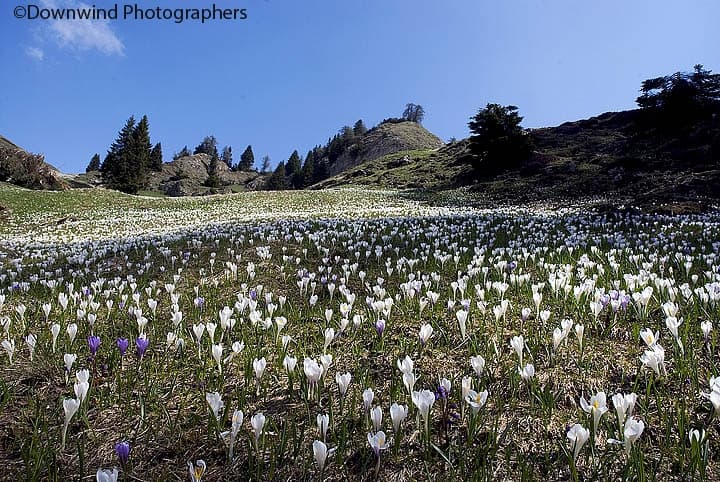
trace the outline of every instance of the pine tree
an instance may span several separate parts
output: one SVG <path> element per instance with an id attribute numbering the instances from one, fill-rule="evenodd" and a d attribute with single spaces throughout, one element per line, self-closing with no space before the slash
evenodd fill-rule
<path id="1" fill-rule="evenodd" d="M 151 166 L 151 157 L 152 145 L 150 141 L 149 128 L 149 120 L 145 114 L 137 125 L 133 133 L 134 141 L 134 148 L 131 152 L 130 164 L 131 168 L 130 176 L 128 180 L 133 186 L 137 186 L 136 192 L 147 184 L 147 174 Z"/>
<path id="2" fill-rule="evenodd" d="M 217 157 L 211 157 L 208 167 L 208 176 L 204 184 L 208 187 L 215 188 L 221 186 L 221 180 L 218 174 L 218 165 L 220 161 Z"/>
<path id="3" fill-rule="evenodd" d="M 150 166 L 153 171 L 161 171 L 163 165 L 162 148 L 161 143 L 158 142 L 153 148 L 150 154 Z"/>
<path id="4" fill-rule="evenodd" d="M 100 168 L 105 182 L 109 187 L 126 193 L 135 194 L 145 185 L 147 173 L 150 167 L 150 162 L 152 146 L 150 142 L 148 116 L 144 116 L 136 125 L 135 120 L 131 115 L 111 146 Z"/>
<path id="5" fill-rule="evenodd" d="M 529 158 L 532 152 L 533 146 L 532 140 L 521 125 L 523 117 L 519 115 L 518 106 L 504 106 L 497 104 L 489 103 L 472 118 L 468 124 L 471 132 L 469 147 L 474 156 L 474 167 L 479 176 L 492 174 L 516 167 Z"/>
<path id="6" fill-rule="evenodd" d="M 357 137 L 364 135 L 367 131 L 367 129 L 362 119 L 360 119 L 354 124 L 353 128 L 353 132 L 356 137 Z"/>
<path id="7" fill-rule="evenodd" d="M 101 166 L 101 171 L 110 175 L 116 170 L 116 166 L 120 155 L 131 141 L 132 135 L 135 128 L 135 120 L 133 116 L 131 116 L 119 133 L 117 138 L 111 145 Z"/>
<path id="8" fill-rule="evenodd" d="M 262 159 L 262 164 L 260 172 L 262 173 L 266 173 L 268 172 L 270 168 L 271 159 L 268 155 L 264 155 Z"/>
<path id="9" fill-rule="evenodd" d="M 226 164 L 228 168 L 232 170 L 233 167 L 232 162 L 233 164 L 233 159 L 232 150 L 231 146 L 225 146 L 222 151 L 221 160 Z"/>
<path id="10" fill-rule="evenodd" d="M 313 179 L 312 184 L 322 181 L 328 177 L 328 172 L 327 163 L 316 155 L 315 159 L 319 159 L 314 163 L 313 175 Z"/>
<path id="11" fill-rule="evenodd" d="M 316 146 L 312 151 L 314 161 L 312 185 L 327 178 L 327 166 L 326 149 L 321 146 Z"/>
<path id="12" fill-rule="evenodd" d="M 297 150 L 293 151 L 293 152 L 285 165 L 285 175 L 288 181 L 289 187 L 296 189 L 301 189 L 303 180 L 302 172 L 301 159 Z"/>
<path id="13" fill-rule="evenodd" d="M 86 173 L 88 172 L 95 171 L 99 171 L 101 166 L 101 162 L 99 154 L 96 153 L 91 159 L 87 167 L 86 168 Z"/>
<path id="14" fill-rule="evenodd" d="M 345 147 L 353 142 L 355 137 L 354 130 L 349 126 L 344 126 L 340 131 L 343 147 Z"/>
<path id="15" fill-rule="evenodd" d="M 193 154 L 199 154 L 203 153 L 206 154 L 212 158 L 219 159 L 219 156 L 217 146 L 217 141 L 215 137 L 211 135 L 204 138 L 201 144 L 196 147 Z"/>
<path id="16" fill-rule="evenodd" d="M 240 162 L 238 164 L 238 170 L 243 171 L 247 171 L 251 170 L 254 163 L 254 154 L 251 145 L 248 145 L 244 152 L 242 153 Z"/>
<path id="17" fill-rule="evenodd" d="M 187 157 L 191 155 L 191 153 L 187 146 L 184 146 L 182 150 L 178 153 L 173 154 L 173 160 L 175 160 L 179 159 L 183 157 Z"/>
<path id="18" fill-rule="evenodd" d="M 283 190 L 287 188 L 286 177 L 286 167 L 284 163 L 280 162 L 276 168 L 273 173 L 268 179 L 266 185 L 266 189 L 273 191 Z"/>
<path id="19" fill-rule="evenodd" d="M 314 170 L 315 161 L 313 152 L 311 149 L 308 153 L 305 159 L 302 169 L 302 188 L 312 185 L 314 183 L 315 169 Z"/>
<path id="20" fill-rule="evenodd" d="M 132 115 L 126 122 L 124 126 L 111 146 L 101 166 L 101 170 L 105 182 L 110 188 L 130 193 L 137 190 L 129 178 L 132 168 L 131 158 L 134 151 L 135 132 L 135 120 Z"/>
<path id="21" fill-rule="evenodd" d="M 664 127 L 679 127 L 692 124 L 699 119 L 716 116 L 720 103 L 720 74 L 714 74 L 700 64 L 696 64 L 692 72 L 678 72 L 666 76 L 649 79 L 642 82 L 641 95 L 635 100 L 645 113 L 649 114 L 648 119 L 655 123 L 659 123 Z"/>

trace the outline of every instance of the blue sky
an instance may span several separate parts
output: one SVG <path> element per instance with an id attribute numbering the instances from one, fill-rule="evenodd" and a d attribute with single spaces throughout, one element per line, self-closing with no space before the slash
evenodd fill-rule
<path id="1" fill-rule="evenodd" d="M 420 103 L 426 110 L 425 126 L 443 139 L 467 137 L 467 119 L 488 102 L 518 105 L 526 127 L 548 126 L 609 111 L 632 108 L 642 79 L 691 68 L 696 63 L 720 71 L 720 2 L 713 0 L 610 0 L 596 1 L 560 0 L 450 1 L 424 0 L 215 0 L 223 8 L 247 8 L 247 20 L 173 23 L 131 19 L 103 22 L 17 20 L 12 8 L 29 2 L 4 0 L 0 9 L 0 133 L 29 150 L 46 154 L 47 160 L 65 172 L 81 172 L 95 151 L 103 156 L 128 116 L 148 114 L 153 142 L 161 141 L 166 159 L 187 144 L 191 149 L 206 135 L 214 134 L 221 145 L 230 144 L 237 155 L 251 143 L 257 159 L 268 153 L 275 164 L 297 149 L 304 155 L 313 145 L 323 143 L 341 127 L 362 118 L 369 127 L 386 117 L 400 115 L 407 102 Z M 212 0 L 136 0 L 143 7 L 210 7 Z M 77 0 L 29 0 L 40 5 L 79 6 Z M 111 7 L 112 1 L 96 0 L 96 7 Z"/>

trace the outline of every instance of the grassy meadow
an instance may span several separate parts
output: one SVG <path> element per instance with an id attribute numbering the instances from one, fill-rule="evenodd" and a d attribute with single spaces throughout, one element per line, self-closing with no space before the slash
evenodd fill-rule
<path id="1" fill-rule="evenodd" d="M 338 190 L 270 193 L 260 192 L 182 199 L 134 197 L 97 189 L 40 193 L 2 185 L 0 197 L 0 480 L 196 481 L 257 480 L 715 480 L 720 477 L 718 419 L 720 403 L 717 332 L 720 319 L 720 212 L 670 216 L 578 202 L 559 207 L 476 208 L 475 195 L 460 192 L 420 198 L 394 191 Z"/>

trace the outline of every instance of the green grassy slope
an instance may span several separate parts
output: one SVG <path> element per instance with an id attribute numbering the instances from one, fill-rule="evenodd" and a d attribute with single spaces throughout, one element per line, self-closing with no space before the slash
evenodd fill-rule
<path id="1" fill-rule="evenodd" d="M 474 173 L 467 140 L 447 145 L 437 150 L 410 151 L 394 154 L 363 163 L 318 184 L 317 188 L 347 185 L 389 187 L 401 189 L 439 190 L 465 186 L 496 200 L 531 201 L 604 195 L 648 202 L 705 198 L 720 198 L 720 117 L 685 128 L 671 131 L 647 127 L 639 110 L 605 114 L 589 119 L 565 123 L 560 126 L 531 130 L 536 152 L 523 169 L 513 169 L 496 176 L 486 176 Z"/>

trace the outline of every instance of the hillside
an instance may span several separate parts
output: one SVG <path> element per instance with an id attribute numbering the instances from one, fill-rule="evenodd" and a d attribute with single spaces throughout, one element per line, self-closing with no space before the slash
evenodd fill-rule
<path id="1" fill-rule="evenodd" d="M 333 161 L 323 160 L 326 164 L 325 170 L 328 176 L 334 176 L 358 165 L 389 155 L 404 151 L 415 150 L 427 150 L 440 148 L 444 144 L 442 140 L 427 130 L 421 124 L 406 121 L 395 123 L 383 123 L 369 130 L 361 136 L 357 142 L 349 146 Z"/>
<path id="2" fill-rule="evenodd" d="M 29 153 L 0 134 L 0 181 L 7 182 L 23 187 L 34 189 L 41 189 L 60 190 L 68 187 L 59 171 L 44 160 L 44 156 L 36 154 Z"/>
<path id="3" fill-rule="evenodd" d="M 161 195 L 175 197 L 227 193 L 259 189 L 264 185 L 265 176 L 255 171 L 232 171 L 222 162 L 218 162 L 218 176 L 222 184 L 218 187 L 211 188 L 204 185 L 208 175 L 208 167 L 210 163 L 210 157 L 204 153 L 183 157 L 168 163 L 164 163 L 161 171 L 149 171 L 146 188 L 140 194 Z M 93 171 L 75 176 L 75 182 L 79 185 L 84 183 L 83 187 L 102 186 L 102 179 L 99 172 Z"/>
<path id="4" fill-rule="evenodd" d="M 521 169 L 511 170 L 491 178 L 477 177 L 473 171 L 467 140 L 454 143 L 435 151 L 426 149 L 396 153 L 357 165 L 318 184 L 317 188 L 353 185 L 438 190 L 464 186 L 485 193 L 489 199 L 523 201 L 612 194 L 647 202 L 720 197 L 720 116 L 682 128 L 657 127 L 638 110 L 607 113 L 588 119 L 565 123 L 559 126 L 530 130 L 536 148 L 531 158 Z"/>

